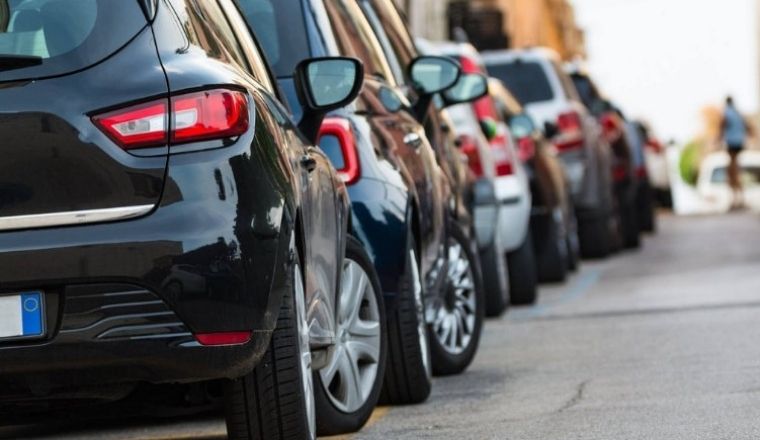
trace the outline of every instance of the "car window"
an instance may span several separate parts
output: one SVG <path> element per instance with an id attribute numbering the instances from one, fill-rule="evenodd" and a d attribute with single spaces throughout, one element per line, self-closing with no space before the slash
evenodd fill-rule
<path id="1" fill-rule="evenodd" d="M 0 81 L 38 78 L 69 73 L 95 64 L 117 51 L 147 25 L 147 21 L 138 2 L 118 0 L 0 0 L 0 56 L 4 59 L 0 67 Z"/>
<path id="2" fill-rule="evenodd" d="M 294 71 L 299 62 L 311 56 L 304 18 L 302 0 L 236 0 L 239 6 L 244 18 L 256 36 L 277 78 L 292 77 Z"/>
<path id="3" fill-rule="evenodd" d="M 354 0 L 331 0 L 324 3 L 340 48 L 342 55 L 358 58 L 364 65 L 365 73 L 381 77 L 392 84 L 396 83 L 390 67 L 384 55 L 380 44 L 361 10 Z"/>
<path id="4" fill-rule="evenodd" d="M 573 74 L 571 78 L 582 101 L 587 108 L 591 109 L 594 107 L 594 103 L 598 98 L 598 94 L 593 84 L 590 79 L 583 75 Z"/>
<path id="5" fill-rule="evenodd" d="M 554 100 L 554 94 L 548 78 L 541 64 L 537 62 L 533 62 L 517 61 L 518 62 L 496 63 L 488 63 L 487 68 L 489 75 L 499 79 L 506 84 L 508 88 L 523 105 L 538 102 Z"/>

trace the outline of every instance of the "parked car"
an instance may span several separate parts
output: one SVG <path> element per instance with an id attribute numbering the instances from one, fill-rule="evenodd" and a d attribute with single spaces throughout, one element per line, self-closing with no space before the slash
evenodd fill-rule
<path id="1" fill-rule="evenodd" d="M 398 92 L 386 60 L 366 19 L 354 1 L 325 2 L 321 0 L 255 1 L 239 0 L 252 29 L 261 38 L 268 56 L 276 67 L 285 63 L 277 79 L 284 90 L 289 90 L 291 108 L 296 115 L 301 111 L 288 65 L 316 55 L 350 55 L 363 61 L 366 71 L 364 88 L 354 103 L 332 114 L 321 127 L 320 147 L 328 153 L 336 167 L 346 172 L 356 234 L 370 251 L 380 276 L 387 303 L 390 338 L 389 362 L 382 392 L 383 400 L 395 403 L 416 403 L 427 399 L 431 384 L 431 364 L 423 304 L 423 292 L 438 291 L 446 282 L 447 274 L 439 268 L 445 260 L 445 226 L 447 183 L 421 125 L 416 120 L 405 97 Z M 374 404 L 359 408 L 361 415 L 337 430 L 324 427 L 319 432 L 332 434 L 357 429 L 369 416 Z M 435 58 L 420 58 L 415 61 L 419 71 L 439 67 L 442 60 Z M 452 85 L 459 74 L 457 66 L 447 61 L 451 76 L 448 84 L 437 85 L 426 93 L 434 93 Z M 294 21 L 307 23 L 301 30 L 292 25 Z M 332 388 L 330 383 L 322 383 L 329 396 Z M 427 78 L 417 81 L 429 86 Z"/>
<path id="2" fill-rule="evenodd" d="M 532 194 L 531 228 L 537 261 L 539 280 L 546 282 L 561 282 L 565 280 L 568 271 L 576 269 L 580 258 L 580 245 L 578 237 L 577 224 L 567 176 L 554 147 L 545 137 L 542 132 L 516 99 L 500 80 L 492 78 L 489 83 L 489 89 L 500 117 L 509 123 L 511 133 L 518 148 L 519 160 L 526 165 L 530 179 L 530 186 Z"/>
<path id="3" fill-rule="evenodd" d="M 297 125 L 278 101 L 283 98 L 232 1 L 185 0 L 113 2 L 41 0 L 9 3 L 9 28 L 0 36 L 5 52 L 0 70 L 0 135 L 3 139 L 3 202 L 0 208 L 0 310 L 4 318 L 0 324 L 0 397 L 5 415 L 63 406 L 88 397 L 96 402 L 124 397 L 139 383 L 222 384 L 230 439 L 316 438 L 312 369 L 327 366 L 347 339 L 364 348 L 368 381 L 383 373 L 385 342 L 383 299 L 375 272 L 362 246 L 348 234 L 350 220 L 347 190 L 326 156 L 312 145 L 317 134 L 299 131 L 320 124 L 325 113 L 353 101 L 361 86 L 362 66 L 355 58 L 306 59 L 294 72 L 304 110 Z M 345 328 L 362 328 L 360 339 Z"/>
<path id="4" fill-rule="evenodd" d="M 645 162 L 647 170 L 647 175 L 653 190 L 655 199 L 658 205 L 672 209 L 672 199 L 670 187 L 670 174 L 666 150 L 667 146 L 660 141 L 646 122 L 639 120 L 636 123 L 642 136 L 645 140 Z"/>
<path id="5" fill-rule="evenodd" d="M 491 155 L 479 154 L 478 159 L 470 162 L 473 173 L 482 170 L 484 166 L 491 168 L 492 180 L 499 206 L 498 217 L 489 230 L 478 229 L 478 240 L 482 256 L 487 260 L 483 263 L 487 294 L 487 311 L 490 316 L 498 315 L 505 307 L 500 290 L 498 273 L 493 266 L 504 265 L 502 260 L 506 254 L 511 303 L 517 304 L 531 304 L 536 301 L 538 289 L 537 267 L 530 228 L 531 206 L 531 194 L 529 180 L 524 165 L 518 158 L 517 151 L 507 123 L 497 112 L 493 97 L 489 94 L 464 108 L 474 115 L 474 122 L 484 135 L 487 142 L 487 151 Z M 432 44 L 422 40 L 421 45 L 453 58 L 461 63 L 465 73 L 485 75 L 485 68 L 476 49 L 471 44 L 447 42 Z M 460 117 L 460 121 L 468 121 Z"/>
<path id="6" fill-rule="evenodd" d="M 361 6 L 382 47 L 383 53 L 389 63 L 394 82 L 400 86 L 396 89 L 406 95 L 412 103 L 412 111 L 423 124 L 445 176 L 450 184 L 448 203 L 447 232 L 447 259 L 441 269 L 447 273 L 446 285 L 428 291 L 426 298 L 426 319 L 431 337 L 431 352 L 434 374 L 456 374 L 465 370 L 470 364 L 478 348 L 484 317 L 485 296 L 482 286 L 480 262 L 475 248 L 472 218 L 473 195 L 475 195 L 474 179 L 470 179 L 468 169 L 455 145 L 456 137 L 451 123 L 444 111 L 430 105 L 437 97 L 425 92 L 412 75 L 420 55 L 403 19 L 392 0 L 356 0 Z M 459 87 L 462 83 L 451 89 L 454 93 L 437 94 L 445 106 L 470 101 L 487 93 L 486 78 L 473 76 L 468 78 L 466 87 Z M 465 90 L 478 91 L 478 96 L 459 96 Z M 493 203 L 493 197 L 488 202 Z"/>
<path id="7" fill-rule="evenodd" d="M 618 224 L 612 193 L 611 168 L 611 150 L 603 137 L 599 123 L 583 104 L 573 83 L 560 66 L 557 54 L 543 47 L 517 50 L 484 52 L 482 55 L 490 75 L 504 82 L 539 126 L 548 128 L 547 134 L 557 149 L 570 182 L 572 194 L 578 220 L 578 228 L 582 254 L 589 258 L 606 257 L 615 247 Z"/>
<path id="8" fill-rule="evenodd" d="M 635 209 L 638 225 L 641 232 L 654 232 L 656 228 L 655 203 L 653 187 L 650 182 L 646 161 L 647 137 L 646 132 L 638 122 L 626 119 L 626 135 L 629 144 L 632 148 L 632 154 L 636 188 Z"/>
<path id="9" fill-rule="evenodd" d="M 616 208 L 620 221 L 619 236 L 623 245 L 628 248 L 636 248 L 640 246 L 640 230 L 638 210 L 639 191 L 641 187 L 640 182 L 644 178 L 637 173 L 637 162 L 644 157 L 637 156 L 637 151 L 629 132 L 628 122 L 620 109 L 608 99 L 604 97 L 588 73 L 576 65 L 568 65 L 566 68 L 586 108 L 597 117 L 603 129 L 603 133 L 613 152 L 612 170 L 613 185 L 616 203 Z"/>
<path id="10" fill-rule="evenodd" d="M 730 159 L 728 153 L 722 151 L 709 154 L 701 162 L 697 186 L 698 193 L 713 207 L 719 212 L 730 212 L 734 199 L 733 192 L 729 185 L 728 170 Z M 755 211 L 760 211 L 760 152 L 745 149 L 739 156 L 740 177 L 743 187 L 743 201 L 747 207 Z"/>

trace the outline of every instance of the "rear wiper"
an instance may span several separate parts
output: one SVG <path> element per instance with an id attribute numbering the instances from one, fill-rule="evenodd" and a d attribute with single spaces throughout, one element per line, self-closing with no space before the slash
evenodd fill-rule
<path id="1" fill-rule="evenodd" d="M 10 70 L 24 68 L 40 65 L 42 64 L 43 58 L 38 56 L 18 55 L 0 54 L 0 71 Z"/>

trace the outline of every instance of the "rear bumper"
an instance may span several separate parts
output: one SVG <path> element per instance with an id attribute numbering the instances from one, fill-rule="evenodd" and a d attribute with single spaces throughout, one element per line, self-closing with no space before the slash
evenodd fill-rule
<path id="1" fill-rule="evenodd" d="M 275 325 L 282 295 L 286 287 L 292 222 L 285 200 L 263 197 L 264 189 L 243 187 L 219 189 L 221 181 L 229 184 L 261 182 L 259 167 L 238 159 L 241 151 L 232 148 L 172 157 L 161 204 L 150 215 L 130 221 L 0 233 L 0 295 L 36 289 L 45 293 L 47 334 L 44 340 L 20 342 L 0 342 L 0 400 L 24 394 L 24 389 L 43 395 L 50 388 L 148 381 L 153 383 L 188 382 L 240 376 L 251 370 L 263 355 Z M 193 333 L 252 332 L 252 339 L 247 344 L 224 347 L 204 347 L 194 343 Z M 260 197 L 246 197 L 256 190 Z"/>

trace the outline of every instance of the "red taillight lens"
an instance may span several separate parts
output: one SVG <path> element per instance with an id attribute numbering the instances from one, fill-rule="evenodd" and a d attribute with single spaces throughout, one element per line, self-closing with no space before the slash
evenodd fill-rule
<path id="1" fill-rule="evenodd" d="M 357 182 L 361 175 L 360 164 L 354 135 L 348 120 L 341 118 L 326 118 L 323 122 L 321 126 L 318 139 L 318 143 L 331 159 L 336 167 L 338 174 L 346 185 L 351 185 Z M 332 149 L 327 140 L 332 138 L 337 142 L 339 151 L 335 152 L 329 151 Z M 336 163 L 341 161 L 342 158 L 342 163 Z M 341 157 L 337 157 L 338 153 Z"/>
<path id="2" fill-rule="evenodd" d="M 622 134 L 622 128 L 620 124 L 619 118 L 613 113 L 606 113 L 600 116 L 600 122 L 603 129 L 603 133 L 608 142 L 612 143 L 616 141 Z"/>
<path id="3" fill-rule="evenodd" d="M 251 340 L 252 332 L 250 331 L 245 331 L 241 332 L 229 332 L 215 333 L 195 334 L 194 337 L 202 346 L 217 346 L 240 345 L 247 343 Z"/>
<path id="4" fill-rule="evenodd" d="M 512 175 L 514 172 L 513 159 L 506 136 L 502 135 L 499 135 L 491 141 L 491 146 L 492 156 L 494 160 L 496 170 L 496 175 L 500 177 Z"/>
<path id="5" fill-rule="evenodd" d="M 224 90 L 210 90 L 176 97 L 172 99 L 173 119 L 173 132 L 171 137 L 172 143 L 182 143 L 239 136 L 247 131 L 249 124 L 247 100 L 245 94 L 236 91 Z"/>
<path id="6" fill-rule="evenodd" d="M 560 132 L 564 133 L 577 132 L 581 131 L 581 121 L 580 116 L 575 111 L 561 114 L 558 118 L 558 128 Z"/>
<path id="7" fill-rule="evenodd" d="M 530 160 L 535 156 L 536 148 L 535 142 L 533 138 L 529 137 L 524 137 L 517 140 L 518 148 L 518 153 L 521 161 L 526 162 Z"/>
<path id="8" fill-rule="evenodd" d="M 103 130 L 109 137 L 126 150 L 162 145 L 168 143 L 168 121 L 167 114 L 168 100 L 162 100 L 131 107 L 97 116 L 93 118 L 94 123 Z"/>
<path id="9" fill-rule="evenodd" d="M 457 145 L 462 153 L 466 156 L 469 167 L 476 177 L 483 177 L 483 169 L 476 141 L 470 135 L 462 134 L 457 139 Z"/>
<path id="10" fill-rule="evenodd" d="M 571 111 L 559 115 L 557 122 L 558 134 L 554 141 L 557 148 L 560 152 L 564 152 L 581 149 L 584 145 L 584 138 L 582 124 L 580 115 L 576 111 Z"/>
<path id="11" fill-rule="evenodd" d="M 107 113 L 93 117 L 93 122 L 121 147 L 125 150 L 160 146 L 169 143 L 176 144 L 240 136 L 249 128 L 249 113 L 246 95 L 242 92 L 223 89 L 216 89 L 176 96 L 170 102 L 164 99 Z M 173 130 L 169 133 L 169 120 Z"/>

